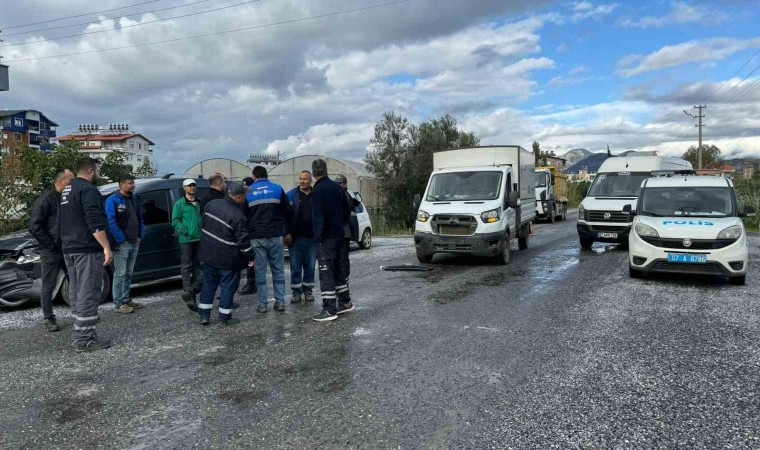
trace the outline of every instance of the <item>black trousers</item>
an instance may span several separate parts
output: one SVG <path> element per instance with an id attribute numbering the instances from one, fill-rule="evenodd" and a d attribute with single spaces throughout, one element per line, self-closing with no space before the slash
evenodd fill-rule
<path id="1" fill-rule="evenodd" d="M 181 257 L 181 273 L 183 286 L 183 290 L 194 293 L 200 292 L 202 283 L 200 262 L 199 255 L 199 242 L 191 243 L 180 243 Z"/>
<path id="2" fill-rule="evenodd" d="M 60 250 L 56 251 L 40 250 L 42 277 L 42 287 L 40 297 L 40 301 L 44 319 L 47 320 L 55 320 L 52 303 L 53 301 L 53 293 L 56 287 L 60 270 L 63 264 L 63 255 Z"/>
<path id="3" fill-rule="evenodd" d="M 351 302 L 348 284 L 348 280 L 350 273 L 350 268 L 348 252 L 349 244 L 349 240 L 342 238 L 328 238 L 323 240 L 318 244 L 317 251 L 317 259 L 319 267 L 319 273 L 320 287 L 323 304 L 323 308 L 334 315 L 337 311 L 337 302 L 344 304 Z"/>

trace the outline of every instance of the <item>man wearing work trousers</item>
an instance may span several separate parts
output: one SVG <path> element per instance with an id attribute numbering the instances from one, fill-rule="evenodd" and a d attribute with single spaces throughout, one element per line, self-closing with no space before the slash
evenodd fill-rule
<path id="1" fill-rule="evenodd" d="M 311 199 L 312 187 L 312 177 L 311 172 L 305 170 L 300 172 L 298 186 L 287 193 L 288 200 L 293 210 L 290 228 L 293 238 L 292 243 L 289 247 L 292 297 L 290 303 L 299 303 L 302 299 L 308 302 L 313 302 L 314 273 L 316 258 L 316 248 L 313 238 L 313 228 Z"/>
<path id="2" fill-rule="evenodd" d="M 33 205 L 32 212 L 28 226 L 28 230 L 37 241 L 40 254 L 42 270 L 42 287 L 40 295 L 40 302 L 46 329 L 50 332 L 60 331 L 60 326 L 57 324 L 52 305 L 53 293 L 57 286 L 60 269 L 63 263 L 63 257 L 60 240 L 58 215 L 61 198 L 61 193 L 73 178 L 73 173 L 67 169 L 56 171 L 54 178 L 54 185 L 52 189 L 42 194 Z"/>
<path id="3" fill-rule="evenodd" d="M 242 295 L 248 295 L 253 294 L 257 292 L 256 284 L 255 271 L 255 267 L 247 267 L 245 271 L 246 279 L 246 284 L 240 289 L 238 293 Z M 253 185 L 254 181 L 252 177 L 243 177 L 243 183 L 246 188 L 246 195 L 250 191 L 250 187 Z M 248 207 L 247 202 L 241 206 L 247 218 L 248 216 Z"/>
<path id="4" fill-rule="evenodd" d="M 358 219 L 354 210 L 360 203 L 348 189 L 348 179 L 343 175 L 337 175 L 334 180 L 342 189 L 348 205 L 350 214 L 348 221 L 344 225 L 344 239 L 342 242 L 343 248 L 340 254 L 343 259 L 342 264 L 346 271 L 345 278 L 346 282 L 345 286 L 340 286 L 336 288 L 339 297 L 342 292 L 348 292 L 348 288 L 350 275 L 350 265 L 349 254 L 350 244 L 353 238 L 358 239 L 359 234 L 358 225 Z"/>
<path id="5" fill-rule="evenodd" d="M 282 187 L 269 181 L 267 170 L 261 166 L 256 166 L 252 172 L 254 182 L 247 195 L 249 236 L 254 249 L 256 262 L 255 266 L 258 301 L 257 312 L 266 314 L 268 302 L 267 279 L 267 266 L 271 268 L 275 301 L 274 309 L 278 311 L 285 311 L 284 247 L 283 239 L 288 246 L 291 242 L 291 238 L 288 228 L 292 216 L 290 206 L 285 192 Z"/>
<path id="6" fill-rule="evenodd" d="M 233 298 L 239 286 L 241 268 L 252 264 L 253 249 L 249 240 L 247 219 L 240 207 L 246 200 L 245 186 L 238 183 L 231 183 L 225 198 L 210 201 L 205 207 L 200 248 L 201 259 L 203 263 L 203 285 L 198 310 L 202 325 L 208 325 L 217 287 L 221 289 L 218 320 L 220 325 L 231 325 L 239 321 L 232 318 Z"/>
<path id="7" fill-rule="evenodd" d="M 181 259 L 181 272 L 183 287 L 182 297 L 188 309 L 192 311 L 197 311 L 196 298 L 196 293 L 200 292 L 201 286 L 200 262 L 198 248 L 201 235 L 201 202 L 196 198 L 197 187 L 195 179 L 184 179 L 183 184 L 184 196 L 176 201 L 172 209 L 172 224 L 179 239 Z"/>
<path id="8" fill-rule="evenodd" d="M 319 322 L 325 322 L 337 319 L 338 315 L 352 311 L 354 307 L 351 301 L 348 285 L 348 279 L 349 269 L 346 263 L 348 261 L 347 248 L 344 244 L 344 225 L 348 222 L 350 215 L 350 209 L 343 189 L 336 183 L 328 178 L 327 165 L 323 159 L 317 159 L 312 164 L 312 172 L 316 180 L 312 193 L 313 225 L 313 236 L 317 243 L 317 252 L 320 286 L 323 303 L 323 311 L 312 319 Z"/>
<path id="9" fill-rule="evenodd" d="M 106 231 L 106 220 L 100 193 L 94 185 L 100 175 L 97 161 L 88 157 L 80 159 L 77 168 L 77 176 L 63 189 L 59 213 L 60 223 L 65 225 L 60 228 L 63 253 L 69 279 L 70 311 L 75 320 L 74 325 L 73 338 L 77 352 L 90 352 L 110 347 L 110 341 L 97 340 L 96 325 L 99 321 L 98 309 L 101 299 L 103 272 L 113 259 Z"/>
<path id="10" fill-rule="evenodd" d="M 114 273 L 112 295 L 116 313 L 130 313 L 143 308 L 141 304 L 131 301 L 129 294 L 133 270 L 145 228 L 140 204 L 134 193 L 135 187 L 134 177 L 127 174 L 119 177 L 119 190 L 108 197 L 105 202 L 105 210 L 108 223 L 111 246 L 114 253 Z"/>

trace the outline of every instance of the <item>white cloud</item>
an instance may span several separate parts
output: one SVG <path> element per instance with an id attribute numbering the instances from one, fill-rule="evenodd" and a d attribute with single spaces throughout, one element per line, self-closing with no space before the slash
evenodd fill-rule
<path id="1" fill-rule="evenodd" d="M 639 19 L 626 19 L 619 22 L 621 26 L 644 28 L 671 26 L 675 24 L 698 23 L 705 25 L 710 25 L 717 24 L 724 21 L 729 17 L 725 14 L 715 10 L 711 10 L 701 5 L 693 5 L 683 2 L 676 1 L 671 4 L 671 10 L 668 15 L 659 17 L 651 16 L 646 16 Z"/>
<path id="2" fill-rule="evenodd" d="M 619 5 L 615 3 L 595 5 L 587 1 L 579 1 L 570 5 L 571 13 L 569 18 L 571 22 L 578 22 L 589 18 L 597 20 L 613 12 Z"/>
<path id="3" fill-rule="evenodd" d="M 269 153 L 283 152 L 289 157 L 308 155 L 323 155 L 327 154 L 338 157 L 357 158 L 364 154 L 368 148 L 369 141 L 373 132 L 373 124 L 369 123 L 348 125 L 324 124 L 313 126 L 304 132 L 271 142 L 265 150 Z"/>
<path id="4" fill-rule="evenodd" d="M 760 47 L 760 37 L 744 40 L 725 37 L 690 41 L 674 45 L 667 45 L 648 55 L 629 55 L 622 58 L 618 63 L 618 69 L 621 74 L 628 77 L 651 71 L 658 70 L 694 62 L 710 62 L 719 61 L 741 50 Z"/>

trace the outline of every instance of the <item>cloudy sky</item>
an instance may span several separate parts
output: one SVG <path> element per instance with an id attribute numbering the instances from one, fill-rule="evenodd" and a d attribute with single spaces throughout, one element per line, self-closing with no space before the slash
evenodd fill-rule
<path id="1" fill-rule="evenodd" d="M 599 150 L 657 149 L 664 154 L 679 154 L 697 141 L 697 128 L 683 110 L 696 114 L 693 105 L 707 104 L 705 142 L 718 145 L 725 153 L 760 156 L 760 9 L 754 1 L 557 2 L 542 0 L 257 0 L 29 0 L 3 3 L 0 24 L 3 62 L 11 66 L 11 91 L 0 93 L 0 108 L 41 110 L 60 125 L 59 135 L 73 130 L 78 123 L 126 123 L 156 142 L 156 158 L 161 170 L 178 172 L 207 157 L 226 157 L 245 161 L 247 154 L 282 151 L 288 156 L 315 153 L 362 161 L 375 123 L 390 109 L 417 122 L 449 113 L 480 136 L 484 144 L 518 144 L 528 148 L 533 140 L 560 154 L 577 147 Z"/>

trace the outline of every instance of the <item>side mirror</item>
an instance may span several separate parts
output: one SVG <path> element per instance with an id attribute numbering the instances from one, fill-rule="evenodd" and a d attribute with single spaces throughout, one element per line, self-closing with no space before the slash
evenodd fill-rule
<path id="1" fill-rule="evenodd" d="M 635 211 L 633 211 L 632 206 L 629 204 L 628 204 L 623 207 L 622 212 L 626 213 L 631 216 L 633 216 L 635 215 Z"/>
<path id="2" fill-rule="evenodd" d="M 360 193 L 358 192 L 354 192 L 355 197 L 358 201 L 363 203 L 363 199 Z"/>
<path id="3" fill-rule="evenodd" d="M 418 192 L 418 194 L 415 194 L 413 202 L 414 209 L 417 210 L 419 209 L 421 202 L 421 196 Z"/>
<path id="4" fill-rule="evenodd" d="M 754 217 L 756 214 L 754 207 L 750 206 L 746 206 L 744 212 L 739 214 L 740 217 Z"/>
<path id="5" fill-rule="evenodd" d="M 543 201 L 545 201 L 547 196 L 546 194 L 546 190 L 542 191 L 541 190 L 540 199 Z"/>
<path id="6" fill-rule="evenodd" d="M 520 197 L 519 192 L 515 191 L 510 191 L 507 196 L 506 202 L 506 206 L 509 207 L 516 207 L 518 201 Z"/>

